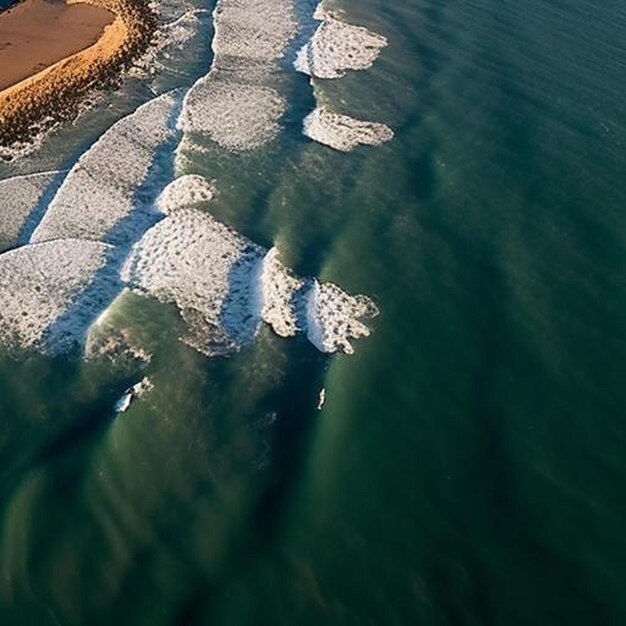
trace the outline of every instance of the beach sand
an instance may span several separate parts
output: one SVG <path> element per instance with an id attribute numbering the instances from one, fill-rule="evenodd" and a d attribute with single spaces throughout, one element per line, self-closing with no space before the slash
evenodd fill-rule
<path id="1" fill-rule="evenodd" d="M 88 4 L 67 4 L 61 0 L 25 0 L 0 16 L 0 89 L 4 89 L 95 43 L 101 35 L 105 27 L 113 21 L 115 16 L 106 9 Z"/>
<path id="2" fill-rule="evenodd" d="M 31 74 L 11 85 L 10 74 L 18 70 L 14 67 L 8 67 L 3 54 L 8 54 L 7 47 L 0 51 L 0 74 L 9 86 L 0 90 L 0 146 L 9 146 L 18 141 L 25 141 L 54 122 L 74 118 L 83 99 L 93 90 L 111 84 L 149 45 L 156 26 L 155 17 L 147 0 L 89 0 L 85 3 L 69 0 L 64 4 L 57 0 L 52 3 L 44 0 L 26 0 L 22 4 L 0 15 L 0 29 L 17 12 L 24 14 L 17 21 L 27 28 L 13 38 L 13 46 L 20 46 L 24 53 L 20 61 L 24 69 L 30 68 Z M 57 42 L 34 45 L 34 31 Z M 38 18 L 42 9 L 51 12 L 47 18 Z M 41 69 L 38 63 L 42 63 L 48 67 Z"/>

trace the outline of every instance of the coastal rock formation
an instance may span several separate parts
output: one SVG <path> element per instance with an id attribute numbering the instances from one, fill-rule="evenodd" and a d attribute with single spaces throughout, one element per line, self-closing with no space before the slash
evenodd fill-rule
<path id="1" fill-rule="evenodd" d="M 349 151 L 361 144 L 366 145 L 379 145 L 393 138 L 393 131 L 384 124 L 359 120 L 331 111 L 325 107 L 318 107 L 304 119 L 303 130 L 304 134 L 314 140 L 340 151 Z"/>

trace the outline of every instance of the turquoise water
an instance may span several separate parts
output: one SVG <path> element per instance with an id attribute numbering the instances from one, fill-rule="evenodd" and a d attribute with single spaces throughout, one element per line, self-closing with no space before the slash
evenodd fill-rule
<path id="1" fill-rule="evenodd" d="M 543 1 L 341 0 L 348 19 L 388 36 L 390 44 L 370 70 L 316 85 L 317 94 L 327 102 L 344 102 L 353 116 L 384 121 L 397 131 L 393 142 L 340 155 L 299 137 L 300 118 L 314 105 L 304 76 L 290 82 L 293 104 L 281 139 L 243 158 L 211 150 L 193 163 L 193 171 L 218 180 L 221 190 L 212 213 L 262 245 L 278 244 L 291 267 L 372 296 L 380 309 L 371 338 L 359 341 L 355 356 L 324 357 L 304 340 L 286 342 L 264 329 L 253 346 L 232 357 L 208 360 L 178 342 L 178 321 L 150 302 L 134 301 L 118 314 L 153 346 L 154 356 L 147 369 L 157 388 L 116 418 L 111 407 L 123 389 L 141 374 L 129 367 L 69 358 L 0 356 L 0 624 L 287 624 L 582 624 L 624 624 L 626 432 L 623 421 L 626 338 L 626 222 L 624 77 L 626 9 L 621 2 Z M 326 406 L 315 411 L 320 387 L 326 387 Z"/>

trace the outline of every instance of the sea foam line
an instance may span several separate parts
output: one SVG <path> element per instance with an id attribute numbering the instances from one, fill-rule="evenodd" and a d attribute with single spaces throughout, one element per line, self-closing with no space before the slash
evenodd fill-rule
<path id="1" fill-rule="evenodd" d="M 320 23 L 312 36 L 299 50 L 294 65 L 296 70 L 314 77 L 328 79 L 344 77 L 348 70 L 363 70 L 371 67 L 381 51 L 388 43 L 386 38 L 363 27 L 350 24 L 340 20 L 333 12 L 325 10 L 321 1 L 311 17 Z"/>
<path id="2" fill-rule="evenodd" d="M 271 86 L 278 62 L 298 28 L 291 0 L 259 0 L 252 8 L 243 0 L 218 0 L 213 13 L 214 28 L 213 61 L 208 73 L 196 81 L 185 97 L 179 127 L 190 136 L 199 135 L 229 150 L 240 151 L 255 148 L 273 139 L 280 131 L 278 122 L 286 107 L 285 99 Z"/>
<path id="3" fill-rule="evenodd" d="M 30 244 L 0 255 L 0 293 L 5 307 L 0 321 L 0 338 L 50 354 L 62 352 L 82 342 L 91 325 L 124 287 L 118 275 L 133 243 L 162 216 L 154 208 L 155 199 L 172 172 L 173 153 L 178 132 L 173 126 L 180 107 L 181 92 L 173 92 L 159 97 L 141 106 L 132 114 L 117 122 L 89 148 L 67 174 L 30 239 Z"/>
<path id="4" fill-rule="evenodd" d="M 381 51 L 388 43 L 386 38 L 363 27 L 343 22 L 335 13 L 325 10 L 322 0 L 317 6 L 311 18 L 319 23 L 313 34 L 298 52 L 293 65 L 297 71 L 309 75 L 313 86 L 313 79 L 336 79 L 345 76 L 348 71 L 364 70 L 370 68 L 378 57 Z M 357 119 L 345 114 L 335 112 L 327 105 L 321 106 L 314 88 L 317 107 L 303 120 L 303 134 L 313 140 L 340 151 L 350 151 L 359 145 L 379 145 L 391 139 L 395 133 L 385 124 Z"/>
<path id="5" fill-rule="evenodd" d="M 45 208 L 61 182 L 63 176 L 67 174 L 67 170 L 56 170 L 22 175 L 0 180 L 0 197 L 2 201 L 2 212 L 0 222 L 0 250 L 27 243 Z"/>
<path id="6" fill-rule="evenodd" d="M 236 18 L 241 0 L 221 0 L 214 13 L 216 20 L 215 58 L 211 71 L 184 95 L 179 91 L 157 97 L 111 127 L 75 164 L 59 189 L 31 239 L 32 243 L 0 258 L 0 286 L 12 299 L 0 322 L 3 337 L 17 337 L 24 346 L 50 352 L 62 351 L 82 340 L 94 319 L 101 318 L 112 300 L 126 287 L 157 299 L 176 304 L 190 329 L 185 341 L 206 354 L 224 353 L 241 348 L 253 338 L 262 320 L 285 338 L 302 332 L 319 350 L 352 352 L 351 340 L 370 333 L 360 319 L 376 315 L 374 304 L 363 296 L 350 296 L 334 285 L 296 277 L 280 262 L 276 249 L 264 249 L 222 224 L 200 209 L 214 195 L 213 183 L 193 175 L 175 179 L 163 189 L 175 147 L 194 107 L 191 94 L 211 81 L 212 72 L 251 69 L 258 80 L 273 65 L 292 34 L 290 21 L 283 22 L 280 38 L 272 30 L 258 53 L 229 56 L 221 55 L 224 49 L 232 51 L 243 45 L 241 38 L 220 43 L 219 32 L 230 22 L 218 23 L 219 12 L 232 10 Z M 13 277 L 16 263 L 34 270 L 23 274 L 17 290 Z M 255 129 L 241 145 L 256 145 L 259 136 Z M 258 30 L 260 16 L 244 17 Z M 265 10 L 275 11 L 275 4 L 264 3 Z M 64 272 L 69 278 L 67 286 L 62 284 Z M 240 15 L 230 25 L 243 23 Z"/>
<path id="7" fill-rule="evenodd" d="M 216 192 L 213 183 L 193 174 L 174 179 L 163 189 L 159 183 L 148 187 L 140 201 L 128 201 L 163 164 L 158 160 L 171 158 L 176 143 L 164 140 L 172 126 L 172 115 L 180 95 L 166 94 L 145 105 L 107 131 L 74 166 L 59 189 L 30 244 L 0 256 L 0 290 L 5 306 L 0 322 L 0 338 L 48 353 L 60 353 L 83 341 L 89 329 L 125 287 L 164 302 L 175 303 L 189 327 L 185 342 L 207 355 L 224 354 L 241 348 L 252 340 L 263 320 L 284 338 L 302 332 L 321 350 L 351 352 L 350 340 L 366 334 L 358 318 L 373 311 L 335 287 L 319 286 L 311 279 L 298 279 L 280 262 L 277 251 L 264 249 L 214 219 L 203 210 Z M 328 298 L 316 298 L 313 314 L 305 312 L 313 288 L 331 294 Z M 138 150 L 132 167 L 116 153 Z M 98 194 L 85 197 L 83 191 L 94 183 Z M 106 195 L 99 195 L 99 185 L 103 185 Z M 165 152 L 159 155 L 159 146 L 166 146 Z M 108 202 L 94 202 L 106 196 Z"/>
<path id="8" fill-rule="evenodd" d="M 135 112 L 119 121 L 103 134 L 78 160 L 62 183 L 39 224 L 32 234 L 31 243 L 64 238 L 75 238 L 102 241 L 116 245 L 131 245 L 157 218 L 152 206 L 158 192 L 172 174 L 172 158 L 179 134 L 174 125 L 180 110 L 182 91 L 174 91 L 158 97 L 139 107 Z"/>
<path id="9" fill-rule="evenodd" d="M 122 280 L 131 289 L 177 306 L 190 329 L 185 341 L 207 355 L 224 354 L 241 348 L 253 339 L 262 321 L 270 325 L 279 336 L 288 337 L 301 333 L 306 335 L 319 350 L 326 352 L 353 352 L 350 340 L 368 335 L 370 330 L 359 320 L 376 315 L 376 307 L 365 296 L 350 296 L 334 285 L 296 277 L 281 262 L 276 248 L 268 250 L 257 245 L 188 202 L 189 194 L 179 184 L 181 205 L 175 209 L 170 196 L 168 216 L 150 229 L 134 247 L 122 271 Z"/>

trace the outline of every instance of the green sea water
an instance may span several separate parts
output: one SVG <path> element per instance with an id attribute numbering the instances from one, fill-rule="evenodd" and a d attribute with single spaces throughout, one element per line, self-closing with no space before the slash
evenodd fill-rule
<path id="1" fill-rule="evenodd" d="M 386 145 L 340 154 L 305 139 L 299 133 L 302 117 L 315 105 L 306 78 L 295 75 L 284 84 L 292 102 L 280 140 L 246 156 L 229 155 L 210 146 L 185 167 L 220 182 L 213 215 L 264 246 L 278 245 L 286 262 L 301 274 L 318 275 L 350 291 L 369 294 L 380 308 L 372 336 L 357 343 L 355 356 L 323 356 L 304 340 L 285 341 L 264 328 L 253 345 L 232 357 L 209 360 L 180 343 L 177 317 L 155 304 L 132 297 L 113 313 L 151 346 L 154 357 L 144 372 L 103 361 L 0 354 L 0 625 L 405 625 L 618 625 L 626 623 L 626 421 L 626 321 L 626 111 L 626 5 L 619 1 L 553 0 L 339 0 L 347 19 L 387 36 L 390 43 L 370 70 L 313 85 L 318 98 L 354 116 L 389 123 L 397 135 Z M 156 390 L 116 417 L 112 406 L 126 386 L 147 372 Z M 316 411 L 320 388 L 326 388 L 326 405 Z"/>

